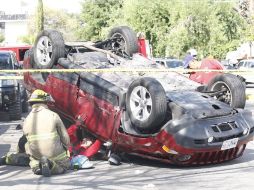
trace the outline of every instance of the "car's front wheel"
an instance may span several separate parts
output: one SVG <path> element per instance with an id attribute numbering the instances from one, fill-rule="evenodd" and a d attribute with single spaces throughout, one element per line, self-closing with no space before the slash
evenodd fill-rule
<path id="1" fill-rule="evenodd" d="M 244 108 L 245 106 L 246 100 L 245 87 L 242 81 L 236 76 L 232 74 L 220 74 L 213 78 L 209 83 L 207 87 L 207 90 L 213 92 L 215 98 L 218 100 L 228 104 L 233 108 Z"/>
<path id="2" fill-rule="evenodd" d="M 167 108 L 166 96 L 165 91 L 160 83 L 156 80 L 152 78 L 144 77 L 146 78 L 141 78 L 134 81 L 130 85 L 127 93 L 127 97 L 126 108 L 132 123 L 137 129 L 144 133 L 149 133 L 158 130 L 162 123 L 165 119 Z"/>

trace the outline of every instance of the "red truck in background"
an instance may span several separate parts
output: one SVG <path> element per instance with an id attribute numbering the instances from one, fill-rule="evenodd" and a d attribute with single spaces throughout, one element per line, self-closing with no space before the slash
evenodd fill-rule
<path id="1" fill-rule="evenodd" d="M 19 63 L 22 64 L 23 62 L 24 56 L 26 51 L 30 49 L 33 46 L 28 45 L 24 45 L 22 46 L 8 46 L 0 47 L 0 51 L 4 50 L 5 51 L 13 51 L 16 55 L 16 57 Z"/>

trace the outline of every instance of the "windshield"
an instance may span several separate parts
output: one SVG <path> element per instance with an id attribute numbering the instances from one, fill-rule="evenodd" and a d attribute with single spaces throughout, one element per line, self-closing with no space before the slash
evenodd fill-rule
<path id="1" fill-rule="evenodd" d="M 254 62 L 248 62 L 246 65 L 247 68 L 254 68 Z"/>
<path id="2" fill-rule="evenodd" d="M 241 62 L 239 62 L 238 67 L 242 67 L 244 63 L 243 61 Z"/>
<path id="3" fill-rule="evenodd" d="M 174 60 L 175 61 L 166 61 L 166 64 L 168 68 L 174 68 L 183 66 L 183 62 Z"/>
<path id="4" fill-rule="evenodd" d="M 9 54 L 0 54 L 0 69 L 2 70 L 9 69 L 13 69 L 12 66 L 11 62 L 11 58 Z"/>

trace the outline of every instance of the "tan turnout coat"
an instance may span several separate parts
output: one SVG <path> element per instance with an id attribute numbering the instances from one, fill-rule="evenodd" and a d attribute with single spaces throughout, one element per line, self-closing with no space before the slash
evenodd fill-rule
<path id="1" fill-rule="evenodd" d="M 59 116 L 59 115 L 49 110 L 47 106 L 43 104 L 36 104 L 32 106 L 32 110 L 27 117 L 24 122 L 23 131 L 26 136 L 28 141 L 26 145 L 26 153 L 34 158 L 39 160 L 43 155 L 50 159 L 55 160 L 60 160 L 66 157 L 66 151 L 70 143 L 69 137 L 64 125 Z"/>

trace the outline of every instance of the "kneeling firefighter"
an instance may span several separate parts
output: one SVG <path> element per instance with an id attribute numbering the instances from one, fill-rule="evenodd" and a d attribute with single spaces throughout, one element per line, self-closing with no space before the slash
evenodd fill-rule
<path id="1" fill-rule="evenodd" d="M 67 151 L 70 144 L 70 140 L 67 132 L 63 123 L 58 114 L 48 109 L 47 102 L 54 101 L 50 95 L 45 92 L 41 90 L 35 90 L 28 101 L 32 107 L 31 111 L 27 117 L 24 122 L 23 128 L 23 132 L 27 139 L 27 142 L 25 147 L 26 151 L 30 158 L 30 162 L 29 164 L 35 174 L 44 176 L 48 177 L 52 174 L 61 174 L 70 168 L 70 163 Z"/>
<path id="2" fill-rule="evenodd" d="M 27 140 L 25 136 L 21 136 L 18 142 L 17 151 L 16 153 L 8 153 L 4 156 L 0 158 L 0 166 L 3 165 L 23 166 L 29 166 L 29 162 L 30 162 L 29 156 L 25 153 L 25 145 L 27 142 Z"/>

